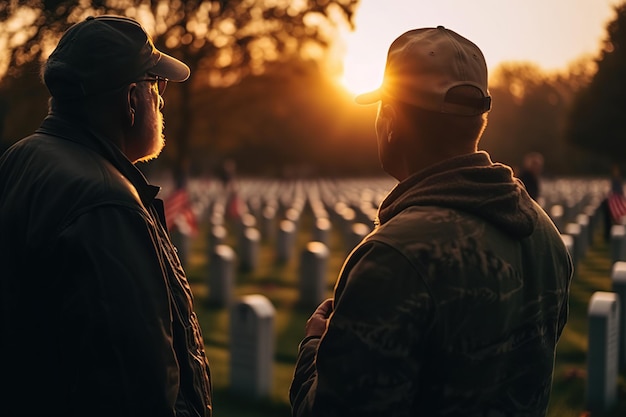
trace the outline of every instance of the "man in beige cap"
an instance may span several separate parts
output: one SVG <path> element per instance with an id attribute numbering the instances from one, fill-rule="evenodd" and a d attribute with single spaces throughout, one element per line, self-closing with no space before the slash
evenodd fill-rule
<path id="1" fill-rule="evenodd" d="M 509 167 L 492 162 L 488 154 L 477 150 L 491 104 L 487 83 L 487 66 L 479 47 L 456 33 L 441 26 L 408 31 L 394 41 L 389 50 L 383 84 L 377 91 L 357 97 L 359 104 L 379 103 L 376 127 L 381 167 L 399 181 L 380 205 L 375 230 L 356 247 L 345 262 L 335 288 L 334 298 L 322 303 L 307 322 L 290 391 L 293 416 L 432 416 L 544 416 L 548 406 L 556 344 L 567 320 L 569 284 L 572 276 L 572 262 L 559 234 L 548 216 L 528 195 Z"/>
<path id="2" fill-rule="evenodd" d="M 211 389 L 209 367 L 197 318 L 193 311 L 191 290 L 165 226 L 161 201 L 155 198 L 160 188 L 149 184 L 134 163 L 156 157 L 164 146 L 161 109 L 164 103 L 162 96 L 168 81 L 183 82 L 191 75 L 187 65 L 157 50 L 141 25 L 134 20 L 116 16 L 89 17 L 66 31 L 42 69 L 43 79 L 51 95 L 50 112 L 35 133 L 13 145 L 0 159 L 0 371 L 5 382 L 0 393 L 0 414 L 4 416 L 125 417 L 207 417 L 211 415 Z"/>

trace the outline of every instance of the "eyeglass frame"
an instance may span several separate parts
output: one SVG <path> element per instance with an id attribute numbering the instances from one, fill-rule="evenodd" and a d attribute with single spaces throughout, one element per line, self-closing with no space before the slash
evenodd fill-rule
<path id="1" fill-rule="evenodd" d="M 163 94 L 167 86 L 168 80 L 167 78 L 162 77 L 155 75 L 153 75 L 153 76 L 137 80 L 134 82 L 144 82 L 148 81 L 153 83 L 156 82 L 157 88 L 157 90 L 160 96 L 163 96 Z M 152 74 L 147 74 L 150 75 Z"/>

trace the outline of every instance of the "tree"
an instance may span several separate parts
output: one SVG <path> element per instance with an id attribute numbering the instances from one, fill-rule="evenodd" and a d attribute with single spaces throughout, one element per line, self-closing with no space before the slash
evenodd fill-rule
<path id="1" fill-rule="evenodd" d="M 618 163 L 624 160 L 626 153 L 626 125 L 623 120 L 626 109 L 626 58 L 626 3 L 615 7 L 615 18 L 607 26 L 607 36 L 597 62 L 597 71 L 587 86 L 581 89 L 574 101 L 568 120 L 567 137 L 570 142 L 593 152 L 609 156 L 613 161 Z"/>
<path id="2" fill-rule="evenodd" d="M 553 169 L 564 159 L 559 157 L 560 151 L 558 143 L 562 136 L 560 131 L 565 107 L 564 99 L 556 87 L 551 77 L 543 72 L 537 65 L 529 63 L 507 63 L 500 66 L 494 74 L 491 90 L 494 103 L 489 125 L 482 144 L 498 159 L 517 166 L 528 152 L 541 152 L 546 160 L 546 165 Z"/>
<path id="3" fill-rule="evenodd" d="M 167 147 L 179 177 L 184 177 L 187 157 L 189 153 L 190 131 L 194 116 L 192 94 L 201 86 L 217 87 L 235 84 L 247 75 L 263 73 L 267 63 L 297 58 L 314 64 L 323 60 L 328 46 L 336 36 L 338 27 L 343 24 L 353 25 L 352 19 L 359 0 L 194 0 L 190 1 L 138 0 L 95 0 L 82 2 L 34 0 L 22 2 L 11 0 L 0 5 L 0 43 L 6 43 L 8 53 L 0 64 L 0 75 L 15 76 L 27 63 L 47 57 L 64 29 L 91 14 L 116 13 L 136 18 L 150 31 L 158 48 L 182 60 L 190 66 L 193 76 L 191 80 L 169 89 L 176 91 L 168 94 L 167 100 L 176 104 L 165 107 L 168 113 L 177 112 L 176 124 L 170 125 L 168 119 L 169 135 L 177 138 Z"/>
<path id="4" fill-rule="evenodd" d="M 494 104 L 489 117 L 489 123 L 481 144 L 496 159 L 516 167 L 521 163 L 525 155 L 530 152 L 540 152 L 545 158 L 546 174 L 595 173 L 606 161 L 585 154 L 578 148 L 565 139 L 567 117 L 574 97 L 580 89 L 587 85 L 596 69 L 590 57 L 582 56 L 563 71 L 547 73 L 535 64 L 520 62 L 511 62 L 502 64 L 492 73 L 490 90 Z"/>

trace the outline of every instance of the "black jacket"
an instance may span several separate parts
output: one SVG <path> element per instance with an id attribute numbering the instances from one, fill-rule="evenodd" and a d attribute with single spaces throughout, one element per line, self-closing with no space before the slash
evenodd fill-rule
<path id="1" fill-rule="evenodd" d="M 198 321 L 192 309 L 192 294 L 174 247 L 162 222 L 162 202 L 155 198 L 160 188 L 149 185 L 144 177 L 112 143 L 78 122 L 51 113 L 34 134 L 18 142 L 0 157 L 0 374 L 4 382 L 0 395 L 0 415 L 123 416 L 211 416 L 210 374 Z"/>

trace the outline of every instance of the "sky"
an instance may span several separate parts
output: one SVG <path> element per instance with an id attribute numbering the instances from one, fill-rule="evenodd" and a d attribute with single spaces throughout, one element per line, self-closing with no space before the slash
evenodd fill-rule
<path id="1" fill-rule="evenodd" d="M 491 72 L 499 63 L 511 61 L 525 61 L 534 62 L 546 71 L 564 69 L 571 62 L 585 55 L 596 55 L 606 34 L 606 26 L 614 17 L 614 5 L 621 4 L 621 0 L 361 0 L 355 16 L 355 31 L 344 34 L 345 44 L 344 74 L 341 83 L 354 94 L 377 88 L 381 81 L 388 47 L 394 39 L 407 30 L 422 27 L 444 26 L 471 40 L 481 48 Z"/>

